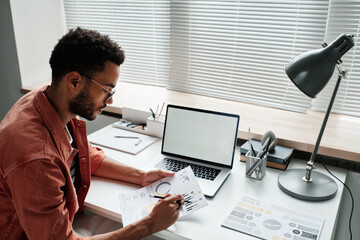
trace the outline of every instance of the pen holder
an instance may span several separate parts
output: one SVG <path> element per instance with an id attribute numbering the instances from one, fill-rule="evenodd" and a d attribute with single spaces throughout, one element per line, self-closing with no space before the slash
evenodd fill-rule
<path id="1" fill-rule="evenodd" d="M 165 116 L 161 115 L 161 116 L 155 119 L 151 116 L 147 119 L 147 130 L 148 134 L 157 137 L 162 138 L 163 136 L 164 126 L 165 120 Z"/>
<path id="2" fill-rule="evenodd" d="M 245 173 L 246 177 L 258 180 L 260 180 L 264 177 L 266 172 L 266 168 L 267 154 L 265 154 L 260 158 L 255 156 L 251 156 L 250 153 L 250 151 L 249 150 L 246 154 L 246 171 Z"/>

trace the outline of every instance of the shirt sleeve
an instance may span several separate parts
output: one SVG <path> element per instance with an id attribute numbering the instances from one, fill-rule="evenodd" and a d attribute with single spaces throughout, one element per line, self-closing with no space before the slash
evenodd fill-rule
<path id="1" fill-rule="evenodd" d="M 89 151 L 91 166 L 91 175 L 93 175 L 101 164 L 103 160 L 104 160 L 106 156 L 102 149 L 93 146 L 88 142 Z"/>
<path id="2" fill-rule="evenodd" d="M 70 216 L 68 206 L 78 206 L 70 201 L 76 201 L 75 193 L 73 199 L 68 199 L 69 194 L 66 185 L 66 178 L 64 174 L 65 169 L 61 169 L 61 165 L 49 160 L 33 160 L 11 171 L 7 177 L 7 182 L 11 191 L 12 200 L 21 225 L 28 239 L 35 239 L 39 240 L 46 239 L 90 239 L 88 238 L 80 238 L 73 232 L 72 225 L 73 216 Z"/>

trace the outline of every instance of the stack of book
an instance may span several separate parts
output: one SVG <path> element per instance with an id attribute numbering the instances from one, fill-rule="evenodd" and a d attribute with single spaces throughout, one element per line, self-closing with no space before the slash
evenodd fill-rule
<path id="1" fill-rule="evenodd" d="M 286 147 L 277 145 L 274 149 L 274 150 L 268 152 L 267 159 L 267 166 L 270 167 L 278 169 L 285 170 L 290 162 L 290 158 L 293 152 L 293 148 Z M 240 161 L 242 162 L 246 162 L 246 154 L 249 150 L 249 145 L 247 140 L 240 148 Z M 251 142 L 256 153 L 261 149 L 261 142 L 256 140 L 252 140 Z"/>

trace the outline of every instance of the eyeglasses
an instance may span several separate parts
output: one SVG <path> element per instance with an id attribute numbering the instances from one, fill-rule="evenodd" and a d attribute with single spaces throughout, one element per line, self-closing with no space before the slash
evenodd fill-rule
<path id="1" fill-rule="evenodd" d="M 104 90 L 105 91 L 103 92 L 108 94 L 108 96 L 105 101 L 106 102 L 110 100 L 112 98 L 116 91 L 116 89 L 114 89 L 111 91 L 110 91 L 100 84 L 92 78 L 85 74 L 81 73 L 79 73 L 89 79 Z"/>

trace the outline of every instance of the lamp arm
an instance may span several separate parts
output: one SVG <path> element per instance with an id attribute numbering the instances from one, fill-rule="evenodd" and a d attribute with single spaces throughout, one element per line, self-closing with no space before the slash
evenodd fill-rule
<path id="1" fill-rule="evenodd" d="M 305 175 L 302 179 L 306 182 L 312 182 L 311 176 L 311 172 L 314 168 L 314 163 L 317 153 L 323 134 L 333 105 L 336 96 L 342 77 L 344 77 L 346 72 L 341 69 L 339 65 L 337 65 L 339 72 L 337 81 L 329 104 L 319 133 L 315 146 L 311 155 L 310 159 L 307 164 Z"/>

